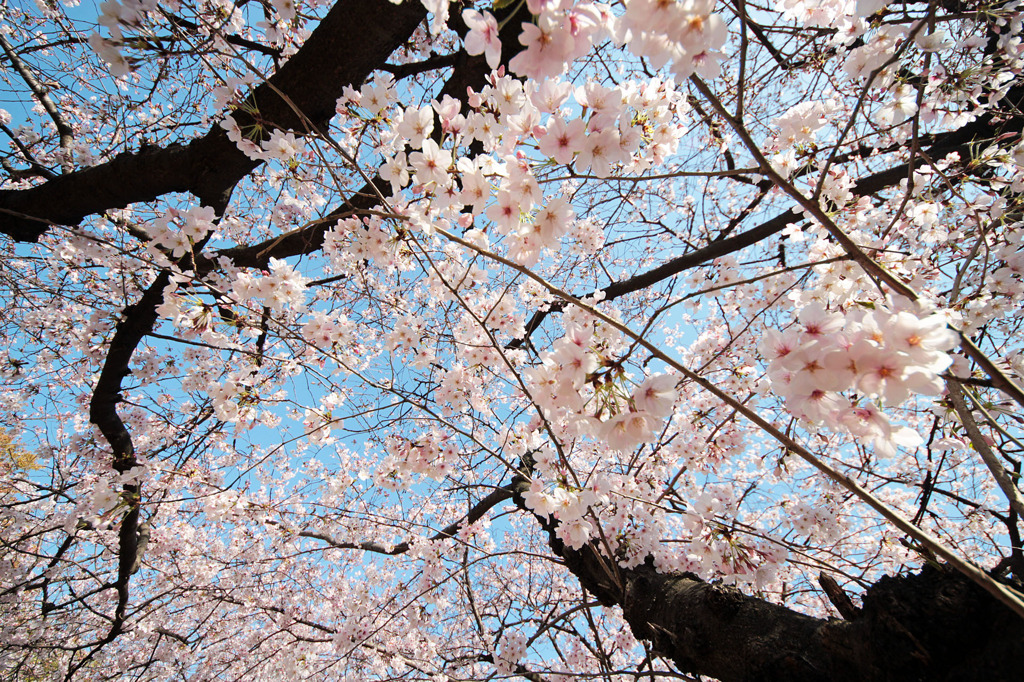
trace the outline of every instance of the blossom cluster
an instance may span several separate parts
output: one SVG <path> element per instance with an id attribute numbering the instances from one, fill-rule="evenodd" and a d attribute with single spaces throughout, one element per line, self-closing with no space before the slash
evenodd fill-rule
<path id="1" fill-rule="evenodd" d="M 957 336 L 948 326 L 948 318 L 940 313 L 920 312 L 908 309 L 894 310 L 878 303 L 842 311 L 826 309 L 821 303 L 814 302 L 799 311 L 797 324 L 784 331 L 768 329 L 760 347 L 769 364 L 768 375 L 773 391 L 784 398 L 788 409 L 809 424 L 844 430 L 873 444 L 879 456 L 892 455 L 896 445 L 916 446 L 921 438 L 909 428 L 894 428 L 872 399 L 890 407 L 903 404 L 914 394 L 938 396 L 944 388 L 939 374 L 953 364 L 949 352 L 957 345 Z M 847 398 L 843 392 L 855 393 L 857 398 Z"/>
<path id="2" fill-rule="evenodd" d="M 534 23 L 524 23 L 519 40 L 525 49 L 511 59 L 510 67 L 518 74 L 539 80 L 556 77 L 564 73 L 571 62 L 587 53 L 593 45 L 608 39 L 639 56 L 650 58 L 656 69 L 671 61 L 672 71 L 680 81 L 697 72 L 710 78 L 718 74 L 719 51 L 726 39 L 725 23 L 712 12 L 714 0 L 688 0 L 668 3 L 649 0 L 627 0 L 625 13 L 620 16 L 607 4 L 590 2 L 528 0 L 527 5 L 536 19 Z M 493 69 L 500 55 L 496 23 L 491 15 L 470 10 L 463 14 L 471 30 L 465 41 L 469 54 L 485 54 Z"/>
<path id="3" fill-rule="evenodd" d="M 611 374 L 598 375 L 597 370 L 608 362 L 602 353 L 591 347 L 595 331 L 591 325 L 577 326 L 569 324 L 565 335 L 553 345 L 552 350 L 541 354 L 541 364 L 524 370 L 523 375 L 533 401 L 547 414 L 557 417 L 572 415 L 576 421 L 575 431 L 595 435 L 613 449 L 622 451 L 634 449 L 638 444 L 653 440 L 667 417 L 672 415 L 677 394 L 675 387 L 678 378 L 667 373 L 646 377 L 630 394 L 621 390 Z"/>
<path id="4" fill-rule="evenodd" d="M 205 206 L 186 209 L 169 209 L 164 215 L 153 222 L 151 228 L 154 245 L 166 250 L 175 258 L 179 258 L 191 252 L 196 243 L 214 230 L 215 211 L 211 208 Z"/>
<path id="5" fill-rule="evenodd" d="M 484 245 L 499 239 L 511 258 L 529 267 L 537 263 L 544 252 L 556 252 L 567 235 L 578 250 L 589 254 L 599 247 L 603 238 L 593 221 L 579 221 L 565 196 L 544 197 L 536 172 L 551 161 L 602 177 L 622 172 L 642 172 L 672 155 L 684 130 L 679 117 L 688 109 L 673 85 L 655 78 L 645 82 L 626 82 L 614 87 L 591 81 L 577 87 L 558 79 L 526 84 L 507 75 L 494 77 L 479 93 L 471 93 L 469 114 L 461 112 L 456 101 L 447 96 L 429 106 L 401 108 L 381 134 L 383 161 L 379 172 L 396 192 L 407 187 L 430 203 L 408 205 L 409 223 L 429 232 L 441 218 L 463 225 L 486 218 L 490 236 L 479 230 L 473 238 Z M 349 89 L 338 104 L 339 109 L 358 107 L 382 117 L 395 94 L 391 81 L 384 78 L 357 91 Z M 470 158 L 457 152 L 477 141 L 486 152 Z M 535 148 L 537 154 L 509 153 L 515 144 Z M 432 138 L 437 120 L 444 135 L 440 144 Z M 472 217 L 458 212 L 471 207 Z M 380 222 L 370 220 L 371 231 Z"/>
<path id="6" fill-rule="evenodd" d="M 302 308 L 305 302 L 305 290 L 308 279 L 298 273 L 293 265 L 273 257 L 269 261 L 269 271 L 257 276 L 242 272 L 238 273 L 232 287 L 232 295 L 236 301 L 242 303 L 252 300 L 256 300 L 274 311 L 280 312 L 287 307 Z"/>
<path id="7" fill-rule="evenodd" d="M 551 351 L 542 353 L 540 364 L 525 369 L 522 374 L 531 399 L 545 417 L 569 438 L 593 438 L 600 447 L 620 452 L 631 451 L 641 444 L 655 441 L 674 410 L 678 378 L 670 374 L 658 374 L 647 377 L 630 391 L 624 389 L 622 376 L 613 368 L 603 369 L 609 365 L 602 338 L 598 337 L 592 324 L 577 325 L 570 322 L 563 337 L 554 344 Z M 552 447 L 543 446 L 534 453 L 537 475 L 524 497 L 528 507 L 543 516 L 552 515 L 559 521 L 556 532 L 568 546 L 578 548 L 590 540 L 596 531 L 592 522 L 586 518 L 592 507 L 608 504 L 611 487 L 610 480 L 600 476 L 592 477 L 589 485 L 581 490 L 561 485 L 550 486 L 550 482 L 565 477 Z"/>
<path id="8" fill-rule="evenodd" d="M 387 440 L 387 453 L 378 466 L 374 478 L 376 484 L 390 490 L 396 490 L 407 487 L 414 483 L 417 476 L 425 476 L 435 480 L 442 480 L 451 472 L 458 455 L 458 450 L 454 441 L 448 436 L 435 429 L 424 433 L 412 440 L 396 436 L 390 436 Z"/>
<path id="9" fill-rule="evenodd" d="M 220 126 L 226 132 L 229 139 L 249 158 L 255 161 L 266 161 L 275 160 L 290 161 L 304 152 L 306 144 L 292 132 L 275 129 L 271 131 L 266 139 L 261 139 L 260 129 L 256 128 L 244 132 L 232 115 L 228 115 L 221 121 Z"/>
<path id="10" fill-rule="evenodd" d="M 527 655 L 527 639 L 522 633 L 512 630 L 508 630 L 501 634 L 498 649 L 494 655 L 494 663 L 498 674 L 511 676 L 516 674 L 519 662 Z"/>

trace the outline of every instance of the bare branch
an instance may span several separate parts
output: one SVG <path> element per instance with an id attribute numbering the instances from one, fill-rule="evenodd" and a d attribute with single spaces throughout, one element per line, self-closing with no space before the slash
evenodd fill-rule
<path id="1" fill-rule="evenodd" d="M 0 45 L 4 52 L 54 123 L 60 137 L 60 145 L 62 149 L 67 149 L 71 144 L 73 137 L 72 129 L 54 103 L 47 88 L 38 80 L 20 57 L 14 50 L 4 34 L 0 33 Z"/>

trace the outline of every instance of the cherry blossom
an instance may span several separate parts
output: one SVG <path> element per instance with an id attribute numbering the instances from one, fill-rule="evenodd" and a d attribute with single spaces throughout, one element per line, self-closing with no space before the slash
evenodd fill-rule
<path id="1" fill-rule="evenodd" d="M 498 38 L 498 25 L 493 15 L 488 12 L 478 12 L 472 9 L 467 9 L 462 12 L 462 17 L 470 31 L 465 40 L 465 48 L 468 54 L 472 55 L 485 54 L 488 65 L 493 69 L 497 68 L 500 60 L 501 50 L 501 44 Z"/>
<path id="2" fill-rule="evenodd" d="M 490 679 L 772 678 L 783 667 L 801 679 L 840 669 L 853 678 L 1013 677 L 1022 630 L 1019 457 L 1024 287 L 1022 22 L 1016 5 L 973 7 L 843 0 L 785 0 L 760 6 L 704 0 L 526 0 L 451 8 L 446 2 L 110 0 L 90 9 L 72 2 L 5 4 L 0 217 L 0 335 L 0 660 L 23 679 Z M 810 630 L 848 636 L 850 647 L 807 647 Z M 737 630 L 716 606 L 724 596 L 745 625 Z"/>

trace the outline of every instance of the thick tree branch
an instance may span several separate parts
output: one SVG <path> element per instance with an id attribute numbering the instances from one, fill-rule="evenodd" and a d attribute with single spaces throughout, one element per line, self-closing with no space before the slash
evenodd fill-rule
<path id="1" fill-rule="evenodd" d="M 819 572 L 818 581 L 819 584 L 832 604 L 844 619 L 849 620 L 854 620 L 858 618 L 860 614 L 859 610 L 834 578 L 823 572 Z"/>
<path id="2" fill-rule="evenodd" d="M 458 53 L 450 53 L 452 54 L 440 55 L 432 54 L 427 58 L 419 62 L 395 65 L 391 64 L 383 64 L 380 69 L 389 72 L 398 80 L 429 71 L 450 67 L 455 65 L 458 59 Z"/>
<path id="3" fill-rule="evenodd" d="M 112 448 L 113 468 L 122 475 L 137 465 L 133 442 L 125 424 L 118 414 L 117 405 L 122 399 L 120 386 L 130 370 L 130 360 L 142 338 L 151 330 L 157 319 L 156 308 L 163 299 L 163 292 L 169 282 L 169 271 L 162 271 L 135 304 L 124 309 L 122 318 L 115 328 L 104 364 L 90 402 L 90 421 L 96 425 Z M 124 630 L 129 599 L 129 583 L 140 559 L 140 533 L 141 485 L 135 481 L 122 484 L 120 504 L 128 507 L 118 531 L 118 573 L 112 586 L 117 594 L 115 613 L 106 636 L 95 644 L 88 654 L 77 662 L 70 662 L 66 679 L 70 679 L 104 647 L 118 637 Z"/>
<path id="4" fill-rule="evenodd" d="M 124 153 L 106 163 L 57 178 L 30 189 L 0 191 L 0 232 L 20 241 L 36 241 L 51 224 L 78 224 L 83 218 L 135 202 L 148 201 L 171 192 L 190 192 L 206 205 L 222 204 L 237 182 L 258 165 L 243 154 L 219 126 L 214 126 L 205 136 L 191 142 Z M 335 103 L 345 85 L 359 85 L 409 38 L 427 13 L 420 2 L 406 2 L 396 6 L 387 0 L 339 0 L 320 23 L 300 50 L 270 78 L 270 84 L 259 85 L 246 100 L 258 112 L 259 120 L 239 110 L 233 115 L 243 131 L 258 123 L 305 132 L 295 112 L 274 92 L 274 87 L 285 93 L 309 120 L 324 126 L 334 114 Z"/>
<path id="5" fill-rule="evenodd" d="M 130 370 L 130 360 L 142 338 L 151 330 L 157 319 L 156 308 L 163 299 L 163 292 L 169 282 L 169 271 L 162 271 L 136 303 L 126 308 L 121 320 L 117 325 L 90 403 L 90 419 L 101 431 L 113 450 L 113 468 L 122 475 L 137 465 L 133 443 L 127 428 L 117 412 L 117 404 L 122 400 L 121 385 Z M 134 568 L 138 552 L 141 488 L 138 483 L 125 483 L 122 488 L 122 504 L 127 505 L 128 511 L 122 520 L 119 531 L 118 574 L 115 586 L 118 596 L 115 618 L 108 637 L 113 638 L 122 630 L 128 602 L 128 584 Z"/>
<path id="6" fill-rule="evenodd" d="M 555 534 L 556 521 L 534 515 L 548 535 L 549 545 L 586 589 L 606 606 L 619 605 L 636 638 L 650 641 L 656 653 L 672 660 L 681 671 L 714 677 L 726 682 L 785 680 L 789 682 L 848 682 L 923 680 L 949 681 L 1018 679 L 1020 661 L 1024 659 L 1024 621 L 955 571 L 930 567 L 918 574 L 882 579 L 863 595 L 863 606 L 852 621 L 814 618 L 742 593 L 734 588 L 706 582 L 689 573 L 659 573 L 650 561 L 636 568 L 622 568 L 603 554 L 596 542 L 575 550 L 564 545 Z M 522 496 L 530 487 L 525 477 L 518 477 L 513 484 L 517 506 L 528 511 Z"/>
<path id="7" fill-rule="evenodd" d="M 370 181 L 322 219 L 293 231 L 253 245 L 241 245 L 222 250 L 207 260 L 199 259 L 198 273 L 209 272 L 219 257 L 227 257 L 238 267 L 265 268 L 271 257 L 279 259 L 316 252 L 322 247 L 326 233 L 333 227 L 337 220 L 380 207 L 380 197 L 391 196 L 391 185 L 375 175 Z M 480 91 L 486 84 L 486 78 L 491 72 L 484 55 L 470 56 L 463 51 L 453 54 L 454 64 L 451 74 L 437 95 L 439 101 L 446 95 L 464 102 L 464 111 L 467 106 L 467 90 Z M 507 20 L 505 14 L 508 10 L 496 12 L 497 18 L 505 23 L 499 34 L 502 45 L 502 63 L 506 66 L 513 56 L 523 49 L 518 40 L 521 22 L 530 20 L 529 12 L 525 4 L 518 8 L 516 15 Z M 436 125 L 433 134 L 435 141 L 440 141 L 441 129 Z"/>

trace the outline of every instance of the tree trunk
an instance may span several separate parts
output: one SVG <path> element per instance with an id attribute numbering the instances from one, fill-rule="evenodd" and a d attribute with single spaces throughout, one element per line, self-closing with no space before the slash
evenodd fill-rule
<path id="1" fill-rule="evenodd" d="M 549 537 L 549 545 L 585 588 L 606 606 L 619 605 L 636 638 L 649 641 L 657 654 L 672 660 L 681 672 L 711 676 L 726 682 L 786 682 L 955 681 L 1018 682 L 1024 674 L 1024 621 L 958 572 L 927 564 L 920 573 L 882 578 L 863 594 L 863 604 L 852 620 L 814 618 L 742 593 L 734 587 L 705 582 L 692 574 L 658 573 L 650 562 L 632 569 L 621 568 L 601 554 L 598 542 L 574 551 L 555 536 L 556 521 L 537 517 Z M 514 484 L 516 504 L 527 511 L 522 495 L 529 485 L 521 478 Z"/>

